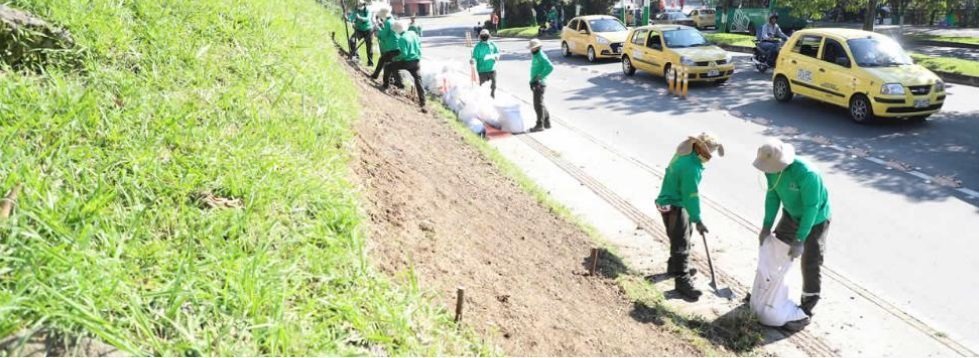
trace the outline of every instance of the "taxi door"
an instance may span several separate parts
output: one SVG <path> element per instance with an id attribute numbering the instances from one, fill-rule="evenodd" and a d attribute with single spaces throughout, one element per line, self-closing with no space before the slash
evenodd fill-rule
<path id="1" fill-rule="evenodd" d="M 785 66 L 786 70 L 785 73 L 789 80 L 793 92 L 818 100 L 824 100 L 822 89 L 819 85 L 821 79 L 818 74 L 819 56 L 823 38 L 818 35 L 805 35 L 797 40 L 788 56 L 779 55 L 779 66 Z M 787 51 L 783 47 L 782 52 Z"/>
<path id="2" fill-rule="evenodd" d="M 842 42 L 836 39 L 825 37 L 822 47 L 819 64 L 817 67 L 819 83 L 824 101 L 843 106 L 848 105 L 848 99 L 855 90 L 857 82 L 857 78 L 851 68 L 853 64 L 851 56 L 849 56 Z"/>
<path id="3" fill-rule="evenodd" d="M 629 43 L 627 53 L 625 53 L 630 59 L 635 68 L 641 71 L 650 72 L 650 66 L 647 64 L 645 56 L 645 44 L 650 30 L 648 29 L 639 28 L 635 30 L 630 38 L 628 39 Z"/>
<path id="4" fill-rule="evenodd" d="M 663 67 L 666 62 L 662 36 L 661 32 L 657 30 L 651 30 L 649 36 L 644 47 L 644 57 L 647 63 L 650 68 L 648 72 L 661 76 L 663 75 Z"/>

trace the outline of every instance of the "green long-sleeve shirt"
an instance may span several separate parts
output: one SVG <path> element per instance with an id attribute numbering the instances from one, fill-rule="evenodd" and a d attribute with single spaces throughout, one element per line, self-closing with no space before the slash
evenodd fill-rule
<path id="1" fill-rule="evenodd" d="M 420 25 L 412 23 L 408 28 L 407 31 L 411 31 L 416 33 L 419 37 L 422 37 L 423 35 L 422 27 Z"/>
<path id="2" fill-rule="evenodd" d="M 662 206 L 670 205 L 685 208 L 692 222 L 701 222 L 701 214 L 698 189 L 704 169 L 703 163 L 695 152 L 687 155 L 674 157 L 666 170 L 659 195 L 655 201 L 657 205 Z"/>
<path id="3" fill-rule="evenodd" d="M 422 55 L 421 50 L 421 40 L 418 35 L 413 32 L 406 31 L 397 39 L 397 49 L 400 50 L 400 54 L 394 58 L 394 61 L 416 61 L 420 60 Z"/>
<path id="4" fill-rule="evenodd" d="M 543 50 L 539 50 L 536 54 L 533 55 L 530 76 L 531 78 L 530 83 L 539 82 L 540 84 L 544 84 L 547 77 L 553 70 L 553 65 Z"/>
<path id="5" fill-rule="evenodd" d="M 490 41 L 481 41 L 475 45 L 472 54 L 472 59 L 475 60 L 477 72 L 482 73 L 486 73 L 494 71 L 497 58 L 500 52 L 496 44 Z"/>
<path id="6" fill-rule="evenodd" d="M 809 235 L 813 226 L 824 222 L 830 218 L 831 214 L 827 191 L 823 183 L 819 172 L 808 163 L 800 159 L 797 159 L 780 173 L 765 174 L 768 185 L 765 203 L 765 213 L 763 227 L 767 229 L 771 229 L 778 213 L 780 206 L 784 206 L 785 211 L 799 224 L 795 239 L 804 242 Z"/>
<path id="7" fill-rule="evenodd" d="M 394 19 L 389 17 L 384 21 L 383 26 L 377 35 L 379 40 L 379 48 L 382 53 L 398 49 L 398 41 L 399 35 L 393 31 L 392 27 Z"/>
<path id="8" fill-rule="evenodd" d="M 354 23 L 355 30 L 362 31 L 367 31 L 371 30 L 372 26 L 371 21 L 371 14 L 370 9 L 364 8 L 362 9 L 356 9 L 353 13 L 350 20 Z"/>

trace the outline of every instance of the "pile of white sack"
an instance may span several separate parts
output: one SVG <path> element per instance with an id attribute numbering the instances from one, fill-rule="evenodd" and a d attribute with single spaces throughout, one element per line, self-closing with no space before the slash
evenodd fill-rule
<path id="1" fill-rule="evenodd" d="M 528 105 L 509 95 L 498 93 L 495 99 L 490 96 L 489 81 L 480 87 L 471 77 L 471 69 L 469 64 L 464 62 L 447 62 L 426 60 L 421 68 L 420 75 L 427 93 L 440 97 L 447 107 L 457 114 L 459 119 L 473 132 L 485 136 L 485 128 L 488 126 L 511 133 L 523 133 L 530 129 L 535 123 L 536 117 L 532 108 Z"/>

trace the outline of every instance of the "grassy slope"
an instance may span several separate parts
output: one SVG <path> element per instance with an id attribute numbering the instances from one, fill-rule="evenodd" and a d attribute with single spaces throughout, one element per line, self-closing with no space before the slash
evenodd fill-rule
<path id="1" fill-rule="evenodd" d="M 939 71 L 955 73 L 971 76 L 979 76 L 979 61 L 975 61 L 946 57 L 937 57 L 918 54 L 912 54 L 913 59 L 919 64 L 934 71 Z"/>
<path id="2" fill-rule="evenodd" d="M 0 187 L 5 190 L 17 182 L 25 184 L 13 219 L 0 223 L 0 337 L 32 326 L 92 335 L 134 354 L 285 355 L 366 354 L 377 347 L 390 354 L 483 353 L 452 326 L 447 315 L 425 304 L 417 287 L 392 287 L 366 264 L 355 193 L 345 179 L 350 120 L 357 118 L 355 90 L 326 41 L 340 18 L 311 0 L 110 1 L 14 0 L 12 6 L 29 9 L 71 29 L 86 53 L 83 75 L 52 70 L 43 76 L 0 74 Z M 200 191 L 243 200 L 241 209 L 202 209 L 194 198 Z"/>
<path id="3" fill-rule="evenodd" d="M 497 36 L 504 37 L 532 38 L 537 37 L 539 26 L 528 26 L 526 27 L 520 27 L 501 29 L 498 31 Z"/>
<path id="4" fill-rule="evenodd" d="M 719 33 L 705 33 L 704 35 L 708 40 L 717 44 L 722 44 L 738 46 L 755 47 L 753 41 L 755 37 L 741 34 Z"/>

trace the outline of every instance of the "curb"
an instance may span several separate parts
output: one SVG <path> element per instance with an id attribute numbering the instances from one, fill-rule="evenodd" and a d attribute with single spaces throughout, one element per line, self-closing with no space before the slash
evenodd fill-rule
<path id="1" fill-rule="evenodd" d="M 979 87 L 979 77 L 947 72 L 936 70 L 930 70 L 946 82 L 955 84 Z M 754 49 L 751 47 L 722 44 L 718 44 L 716 45 L 728 51 L 752 54 Z"/>

